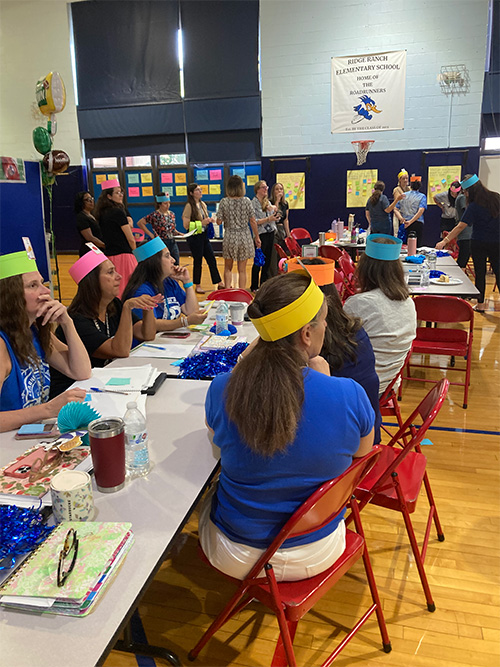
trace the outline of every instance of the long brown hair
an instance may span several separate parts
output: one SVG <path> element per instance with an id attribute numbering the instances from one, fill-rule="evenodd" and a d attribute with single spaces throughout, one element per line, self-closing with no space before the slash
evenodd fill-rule
<path id="1" fill-rule="evenodd" d="M 272 186 L 270 196 L 270 201 L 273 205 L 277 204 L 276 199 L 275 191 L 277 186 L 280 185 L 283 189 L 282 200 L 279 202 L 285 204 L 286 202 L 284 187 L 282 183 L 277 182 Z"/>
<path id="2" fill-rule="evenodd" d="M 270 202 L 268 197 L 266 194 L 263 199 L 261 203 L 262 211 L 266 212 Z M 257 193 L 261 186 L 266 183 L 264 180 L 258 180 L 254 185 L 254 191 L 256 197 Z"/>
<path id="3" fill-rule="evenodd" d="M 377 181 L 374 186 L 374 191 L 369 199 L 369 202 L 371 206 L 375 206 L 378 202 L 385 189 L 385 183 L 381 181 Z"/>
<path id="4" fill-rule="evenodd" d="M 235 424 L 242 439 L 251 450 L 264 457 L 271 457 L 280 452 L 284 452 L 289 444 L 294 441 L 304 402 L 303 368 L 307 362 L 298 349 L 299 330 L 289 336 L 274 342 L 267 342 L 260 339 L 252 352 L 235 367 L 227 384 L 225 395 L 225 406 L 229 419 Z M 282 274 L 268 280 L 258 291 L 253 302 L 247 307 L 250 318 L 259 318 L 285 307 L 301 296 L 309 284 L 309 278 L 298 273 Z M 318 313 L 312 321 L 317 320 Z"/>
<path id="5" fill-rule="evenodd" d="M 34 346 L 30 329 L 29 320 L 26 310 L 26 301 L 24 295 L 24 286 L 21 274 L 0 280 L 0 330 L 5 333 L 18 360 L 21 365 L 34 365 L 39 366 L 40 360 L 37 352 Z M 41 345 L 46 355 L 50 354 L 52 348 L 51 341 L 51 324 L 41 325 L 42 318 L 38 318 L 34 324 L 39 336 Z"/>
<path id="6" fill-rule="evenodd" d="M 96 319 L 99 314 L 99 306 L 102 295 L 99 276 L 103 266 L 103 262 L 91 271 L 82 279 L 78 285 L 77 292 L 68 308 L 68 314 L 72 317 L 75 315 L 80 315 L 87 318 Z M 110 315 L 114 314 L 115 310 L 113 301 L 107 306 L 107 313 Z"/>
<path id="7" fill-rule="evenodd" d="M 122 296 L 122 302 L 132 297 L 137 289 L 142 285 L 147 282 L 152 284 L 157 293 L 164 293 L 163 280 L 163 271 L 162 262 L 163 254 L 161 250 L 150 257 L 138 263 L 130 277 Z"/>
<path id="8" fill-rule="evenodd" d="M 478 205 L 488 210 L 490 214 L 493 218 L 499 217 L 500 213 L 500 194 L 487 188 L 479 181 L 465 190 L 469 202 L 474 202 Z M 464 178 L 464 180 L 471 178 L 472 174 L 467 174 Z"/>
<path id="9" fill-rule="evenodd" d="M 189 183 L 187 190 L 187 203 L 190 204 L 191 210 L 191 216 L 190 220 L 195 221 L 199 220 L 199 216 L 197 203 L 193 195 L 193 191 L 199 186 L 195 183 Z M 200 200 L 200 204 L 204 214 L 206 217 L 208 214 L 208 210 L 205 204 Z"/>
<path id="10" fill-rule="evenodd" d="M 365 253 L 361 257 L 357 265 L 355 276 L 361 292 L 368 292 L 379 287 L 388 299 L 396 301 L 405 301 L 409 296 L 409 291 L 404 278 L 404 272 L 401 263 L 399 259 L 388 261 L 371 258 Z M 375 242 L 387 244 L 396 243 L 395 239 L 378 238 Z"/>
<path id="11" fill-rule="evenodd" d="M 113 191 L 108 188 L 102 191 L 96 203 L 94 214 L 95 218 L 99 221 L 104 210 L 115 207 L 125 211 L 124 205 L 113 201 L 107 196 Z"/>

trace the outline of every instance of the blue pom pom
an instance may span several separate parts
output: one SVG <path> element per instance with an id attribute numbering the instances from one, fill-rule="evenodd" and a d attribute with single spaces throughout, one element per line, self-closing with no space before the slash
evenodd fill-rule
<path id="1" fill-rule="evenodd" d="M 213 239 L 215 235 L 214 227 L 212 222 L 210 222 L 206 227 L 206 231 L 208 239 Z"/>
<path id="2" fill-rule="evenodd" d="M 44 541 L 54 528 L 44 525 L 42 514 L 37 510 L 23 508 L 11 505 L 2 505 L 0 509 L 0 570 L 9 569 L 14 565 L 17 556 L 30 552 L 39 544 Z"/>
<path id="3" fill-rule="evenodd" d="M 239 356 L 248 345 L 247 343 L 237 343 L 231 347 L 224 349 L 213 350 L 203 353 L 198 354 L 185 358 L 180 365 L 180 377 L 188 379 L 210 379 L 222 373 L 230 372 L 236 364 Z"/>
<path id="4" fill-rule="evenodd" d="M 432 279 L 438 278 L 442 275 L 445 275 L 445 273 L 439 270 L 431 270 L 429 276 Z"/>
<path id="5" fill-rule="evenodd" d="M 255 250 L 254 265 L 260 267 L 264 266 L 266 260 L 265 256 L 263 252 L 260 248 L 256 248 Z"/>

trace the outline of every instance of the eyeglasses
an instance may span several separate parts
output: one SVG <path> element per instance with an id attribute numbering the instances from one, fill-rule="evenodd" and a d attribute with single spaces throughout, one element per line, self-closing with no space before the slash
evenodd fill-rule
<path id="1" fill-rule="evenodd" d="M 83 201 L 94 201 L 94 198 L 91 196 L 87 196 L 89 197 L 85 197 L 84 196 Z"/>
<path id="2" fill-rule="evenodd" d="M 59 557 L 57 576 L 57 583 L 58 587 L 62 587 L 74 568 L 78 552 L 78 547 L 79 543 L 76 530 L 71 528 L 67 533 Z"/>
<path id="3" fill-rule="evenodd" d="M 40 457 L 34 460 L 31 466 L 29 477 L 29 482 L 35 482 L 44 477 L 57 468 L 61 461 L 63 454 L 57 447 L 51 447 L 46 452 L 43 458 Z"/>

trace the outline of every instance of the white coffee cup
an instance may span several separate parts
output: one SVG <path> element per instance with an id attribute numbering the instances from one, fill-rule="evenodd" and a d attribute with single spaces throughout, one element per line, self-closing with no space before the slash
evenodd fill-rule
<path id="1" fill-rule="evenodd" d="M 243 324 L 244 318 L 245 308 L 245 304 L 237 302 L 229 303 L 230 309 L 231 320 L 233 325 L 239 325 Z"/>
<path id="2" fill-rule="evenodd" d="M 57 522 L 68 521 L 84 521 L 91 520 L 94 515 L 94 508 L 91 479 L 87 472 L 76 470 L 63 470 L 53 477 L 50 484 L 54 517 Z"/>

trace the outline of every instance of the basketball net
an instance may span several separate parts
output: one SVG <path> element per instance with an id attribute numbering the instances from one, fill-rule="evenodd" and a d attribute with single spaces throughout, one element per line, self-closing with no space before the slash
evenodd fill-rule
<path id="1" fill-rule="evenodd" d="M 358 140 L 356 141 L 352 141 L 351 143 L 354 149 L 357 159 L 357 166 L 361 165 L 365 163 L 367 155 L 371 147 L 375 140 Z"/>

